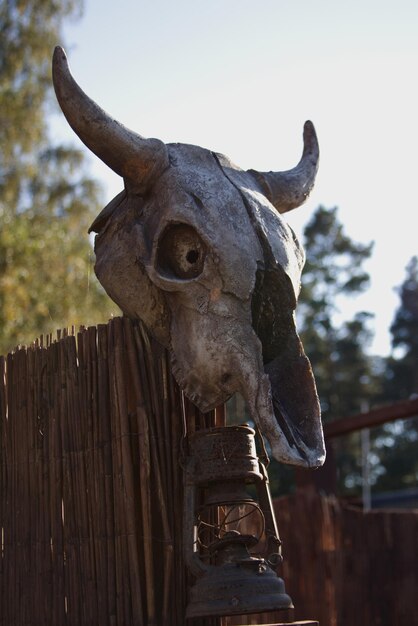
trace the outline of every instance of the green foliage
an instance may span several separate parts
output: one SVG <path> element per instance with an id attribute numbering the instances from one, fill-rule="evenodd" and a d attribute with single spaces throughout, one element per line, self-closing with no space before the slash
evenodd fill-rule
<path id="1" fill-rule="evenodd" d="M 400 305 L 396 312 L 393 322 L 390 329 L 392 337 L 392 346 L 394 354 L 388 361 L 386 387 L 386 396 L 392 400 L 407 398 L 414 393 L 418 393 L 418 270 L 418 257 L 414 256 L 406 267 L 406 278 L 398 290 L 400 298 Z"/>
<path id="2" fill-rule="evenodd" d="M 0 5 L 0 134 L 2 149 L 1 160 L 2 178 L 5 166 L 11 174 L 14 166 L 21 167 L 17 160 L 24 155 L 34 157 L 33 152 L 39 142 L 45 142 L 47 96 L 51 89 L 50 60 L 53 48 L 61 39 L 61 29 L 64 18 L 79 15 L 82 7 L 80 0 L 4 0 Z"/>
<path id="3" fill-rule="evenodd" d="M 54 45 L 62 40 L 62 20 L 80 15 L 82 3 L 78 0 L 6 0 L 0 4 L 0 138 L 2 147 L 0 161 L 0 354 L 20 343 L 27 343 L 42 333 L 52 332 L 59 327 L 105 321 L 116 308 L 102 291 L 92 272 L 93 254 L 87 234 L 88 227 L 99 208 L 97 185 L 84 174 L 85 166 L 82 152 L 71 147 L 56 145 L 49 139 L 47 124 L 53 101 L 50 71 L 51 56 Z"/>
<path id="4" fill-rule="evenodd" d="M 394 491 L 405 488 L 416 487 L 418 480 L 418 417 L 389 423 L 375 430 L 373 440 L 373 446 L 379 460 L 378 472 L 373 487 L 374 492 Z"/>
<path id="5" fill-rule="evenodd" d="M 376 380 L 372 361 L 365 351 L 372 337 L 369 325 L 371 313 L 358 312 L 352 320 L 336 325 L 336 315 L 341 297 L 355 296 L 365 290 L 369 283 L 369 277 L 362 264 L 371 256 L 373 243 L 366 245 L 354 242 L 345 232 L 338 219 L 336 207 L 329 210 L 319 207 L 308 224 L 304 232 L 304 243 L 307 259 L 303 275 L 299 309 L 301 336 L 306 352 L 311 360 L 317 383 L 324 421 L 348 415 L 360 410 L 362 403 L 375 393 Z"/>
<path id="6" fill-rule="evenodd" d="M 366 245 L 355 242 L 345 234 L 343 226 L 338 219 L 337 208 L 327 209 L 321 206 L 316 211 L 304 231 L 304 245 L 307 252 L 307 257 L 303 277 L 303 290 L 300 303 L 309 303 L 309 309 L 315 316 L 318 330 L 324 317 L 330 318 L 330 313 L 335 311 L 336 306 L 335 299 L 342 294 L 348 296 L 357 294 L 366 289 L 369 283 L 369 277 L 362 267 L 362 263 L 369 258 L 372 252 L 373 243 Z"/>
<path id="7" fill-rule="evenodd" d="M 369 276 L 362 266 L 372 253 L 373 245 L 354 242 L 345 232 L 335 208 L 329 210 L 319 206 L 303 233 L 307 259 L 302 278 L 302 288 L 299 307 L 300 331 L 305 350 L 311 361 L 316 380 L 321 406 L 322 418 L 325 422 L 359 412 L 364 404 L 376 394 L 379 384 L 379 377 L 375 361 L 365 352 L 373 336 L 369 326 L 372 315 L 366 312 L 359 312 L 350 320 L 337 324 L 338 305 L 344 302 L 344 298 L 356 296 L 368 287 Z M 359 462 L 361 457 L 359 438 L 356 434 L 333 443 L 339 474 L 338 479 L 340 493 L 356 493 L 361 482 Z"/>
<path id="8" fill-rule="evenodd" d="M 307 263 L 304 271 L 300 310 L 303 343 L 312 363 L 317 383 L 324 422 L 356 413 L 374 404 L 389 404 L 418 393 L 418 257 L 413 257 L 407 267 L 405 280 L 399 288 L 400 304 L 391 326 L 393 354 L 387 359 L 369 356 L 365 351 L 371 340 L 370 313 L 358 312 L 353 319 L 337 327 L 335 315 L 341 295 L 354 296 L 368 286 L 368 276 L 362 266 L 372 252 L 372 246 L 355 243 L 345 235 L 342 226 L 338 221 L 336 209 L 328 211 L 320 207 L 306 228 L 304 245 L 307 253 Z M 418 479 L 418 420 L 406 420 L 387 424 L 371 431 L 370 470 L 374 493 L 414 486 Z M 339 476 L 339 494 L 359 494 L 361 486 L 361 457 L 360 432 L 333 441 Z"/>
<path id="9" fill-rule="evenodd" d="M 418 257 L 413 257 L 407 266 L 405 280 L 397 290 L 400 298 L 400 303 L 391 326 L 393 354 L 387 359 L 384 374 L 384 382 L 379 400 L 387 404 L 414 396 L 418 393 Z M 374 487 L 375 491 L 387 491 L 416 486 L 418 481 L 418 418 L 389 423 L 374 432 L 375 447 L 380 460 L 380 471 Z"/>

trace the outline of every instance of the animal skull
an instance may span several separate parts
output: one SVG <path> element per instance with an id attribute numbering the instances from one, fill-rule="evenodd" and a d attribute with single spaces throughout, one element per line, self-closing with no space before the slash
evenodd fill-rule
<path id="1" fill-rule="evenodd" d="M 280 214 L 301 205 L 312 189 L 317 169 L 319 151 L 313 124 L 306 122 L 304 130 L 304 149 L 302 159 L 294 169 L 283 173 L 243 171 L 222 155 L 200 147 L 182 144 L 166 144 L 156 139 L 146 139 L 124 127 L 99 108 L 80 88 L 71 76 L 64 51 L 57 46 L 53 61 L 53 79 L 58 101 L 69 123 L 83 142 L 112 169 L 124 178 L 125 188 L 97 217 L 90 229 L 97 233 L 95 244 L 97 276 L 109 295 L 129 317 L 142 319 L 152 333 L 170 351 L 173 373 L 186 394 L 205 413 L 239 392 L 245 398 L 252 418 L 270 442 L 273 456 L 281 462 L 314 468 L 324 462 L 325 455 L 319 405 L 312 371 L 296 331 L 294 315 L 305 254 L 295 236 Z"/>

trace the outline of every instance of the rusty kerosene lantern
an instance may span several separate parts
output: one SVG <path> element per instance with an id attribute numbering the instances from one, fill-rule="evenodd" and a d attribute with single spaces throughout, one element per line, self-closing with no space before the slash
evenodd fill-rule
<path id="1" fill-rule="evenodd" d="M 276 574 L 275 569 L 281 561 L 280 541 L 275 521 L 269 489 L 266 469 L 256 456 L 255 431 L 246 425 L 221 427 L 198 431 L 189 437 L 189 453 L 185 469 L 184 540 L 187 567 L 197 580 L 192 588 L 186 618 L 255 613 L 283 609 L 293 608 L 292 601 L 286 593 L 283 580 Z"/>

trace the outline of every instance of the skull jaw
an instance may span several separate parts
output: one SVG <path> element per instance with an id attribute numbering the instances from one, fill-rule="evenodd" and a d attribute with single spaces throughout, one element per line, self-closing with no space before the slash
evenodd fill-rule
<path id="1" fill-rule="evenodd" d="M 286 348 L 270 363 L 263 365 L 262 345 L 250 324 L 234 319 L 221 319 L 214 316 L 191 315 L 190 310 L 187 315 L 176 318 L 188 320 L 187 328 L 177 328 L 172 337 L 171 353 L 173 374 L 185 393 L 203 413 L 212 410 L 227 400 L 238 390 L 245 399 L 252 419 L 269 442 L 273 457 L 283 463 L 308 468 L 315 468 L 324 464 L 325 450 L 318 399 L 311 367 L 296 333 L 286 344 Z M 190 337 L 189 341 L 181 340 L 186 336 Z"/>
<path id="2" fill-rule="evenodd" d="M 313 379 L 308 360 L 305 356 L 306 362 L 299 363 L 297 379 L 298 389 L 288 384 L 281 384 L 271 372 L 260 376 L 258 382 L 258 391 L 254 403 L 252 394 L 246 394 L 251 416 L 267 439 L 271 447 L 272 455 L 276 460 L 286 464 L 313 469 L 324 465 L 326 455 L 321 422 L 319 404 Z M 265 371 L 269 372 L 270 367 L 266 366 Z"/>

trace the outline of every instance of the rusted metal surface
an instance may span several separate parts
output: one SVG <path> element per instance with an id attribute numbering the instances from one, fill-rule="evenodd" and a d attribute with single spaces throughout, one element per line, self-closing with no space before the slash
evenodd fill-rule
<path id="1" fill-rule="evenodd" d="M 283 581 L 273 571 L 268 568 L 261 572 L 257 573 L 248 568 L 238 567 L 234 562 L 219 568 L 213 567 L 208 575 L 198 581 L 191 591 L 191 598 L 188 610 L 188 617 L 207 615 L 241 615 L 259 613 L 264 611 L 282 608 L 286 609 L 292 606 L 291 598 L 286 594 Z"/>
<path id="2" fill-rule="evenodd" d="M 276 621 L 273 623 L 267 623 L 264 621 L 258 621 L 250 620 L 252 621 L 242 622 L 239 618 L 231 617 L 229 618 L 225 618 L 223 622 L 222 621 L 222 626 L 246 626 L 250 625 L 255 626 L 320 626 L 318 621 L 307 620 L 286 622 L 280 621 L 281 622 Z"/>
<path id="3" fill-rule="evenodd" d="M 257 479 L 261 480 L 262 476 L 259 469 L 259 464 L 256 452 L 254 430 L 247 426 L 229 426 L 202 431 L 198 431 L 190 437 L 191 453 L 195 460 L 195 481 L 204 484 L 214 481 L 225 481 L 247 478 L 251 480 Z"/>
<path id="4" fill-rule="evenodd" d="M 286 593 L 283 580 L 274 572 L 281 561 L 280 546 L 271 502 L 268 494 L 267 477 L 256 455 L 255 431 L 247 426 L 230 426 L 221 428 L 198 430 L 189 437 L 189 454 L 185 462 L 186 474 L 184 516 L 184 542 L 187 564 L 196 580 L 191 589 L 186 617 L 237 615 L 292 608 L 292 601 Z"/>

